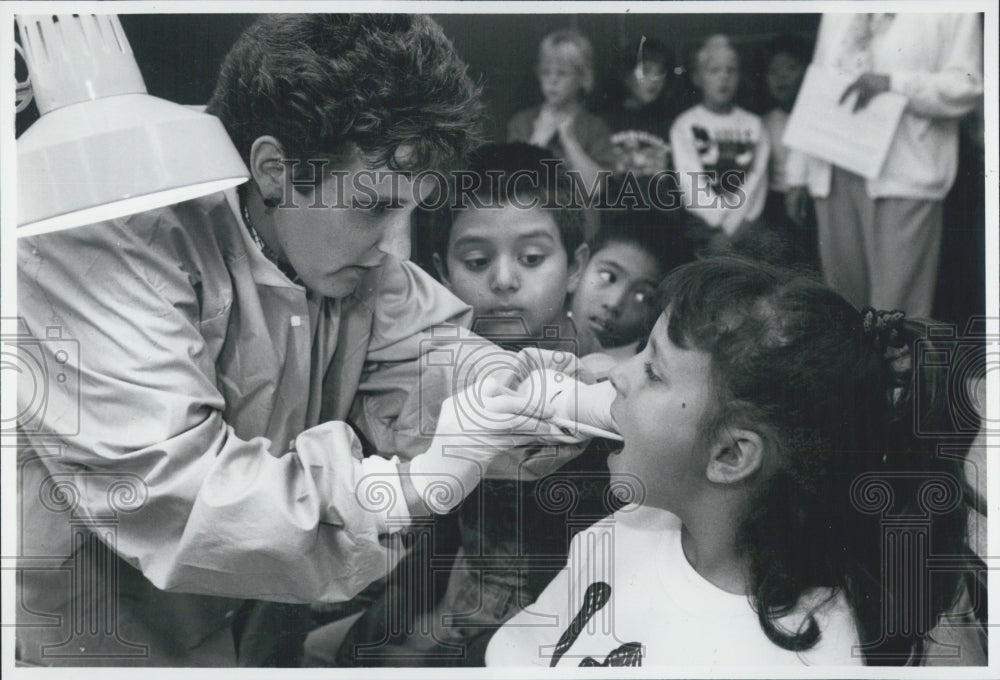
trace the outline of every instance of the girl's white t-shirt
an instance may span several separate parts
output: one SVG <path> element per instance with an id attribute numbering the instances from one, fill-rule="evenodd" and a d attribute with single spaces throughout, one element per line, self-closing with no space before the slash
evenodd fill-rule
<path id="1" fill-rule="evenodd" d="M 631 504 L 574 537 L 567 566 L 536 600 L 504 625 L 491 640 L 486 655 L 486 666 L 550 666 L 554 655 L 558 666 L 662 666 L 737 670 L 751 666 L 822 666 L 861 665 L 863 661 L 850 609 L 841 593 L 830 599 L 828 590 L 818 589 L 805 597 L 796 610 L 781 620 L 785 628 L 794 629 L 803 622 L 808 609 L 820 605 L 813 613 L 822 633 L 818 644 L 804 652 L 792 652 L 778 647 L 766 637 L 746 596 L 727 593 L 700 576 L 686 560 L 681 545 L 681 521 L 670 512 Z"/>

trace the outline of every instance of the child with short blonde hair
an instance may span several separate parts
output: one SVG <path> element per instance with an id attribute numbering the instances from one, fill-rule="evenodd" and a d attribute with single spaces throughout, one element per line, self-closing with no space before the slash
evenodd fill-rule
<path id="1" fill-rule="evenodd" d="M 587 189 L 596 186 L 600 171 L 611 167 L 613 156 L 608 128 L 603 120 L 586 109 L 584 101 L 593 88 L 593 51 L 590 41 L 579 32 L 571 29 L 564 29 L 549 34 L 541 41 L 536 72 L 544 99 L 543 103 L 515 114 L 508 126 L 508 142 L 527 142 L 549 150 L 554 158 L 565 160 L 565 169 L 578 172 Z M 592 235 L 597 225 L 596 219 L 588 219 L 588 235 Z"/>
<path id="2" fill-rule="evenodd" d="M 675 166 L 685 198 L 685 206 L 689 214 L 701 227 L 707 240 L 732 237 L 761 217 L 767 195 L 767 172 L 770 144 L 760 118 L 735 104 L 740 77 L 739 56 L 725 35 L 716 35 L 709 38 L 696 54 L 693 82 L 702 94 L 702 102 L 679 115 L 671 129 L 670 137 Z"/>

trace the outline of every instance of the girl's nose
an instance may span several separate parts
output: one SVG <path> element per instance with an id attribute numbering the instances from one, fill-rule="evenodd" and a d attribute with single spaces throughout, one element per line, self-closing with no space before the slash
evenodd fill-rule
<path id="1" fill-rule="evenodd" d="M 629 365 L 637 358 L 632 356 L 629 360 L 619 363 L 611 369 L 608 375 L 609 382 L 611 383 L 619 394 L 623 396 L 627 394 L 627 370 Z"/>

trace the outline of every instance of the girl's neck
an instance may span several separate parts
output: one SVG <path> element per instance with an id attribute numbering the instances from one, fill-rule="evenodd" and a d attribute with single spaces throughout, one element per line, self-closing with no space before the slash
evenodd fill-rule
<path id="1" fill-rule="evenodd" d="M 565 114 L 574 114 L 582 108 L 582 105 L 579 99 L 571 99 L 566 101 L 556 104 L 547 101 L 543 106 L 548 109 L 556 113 Z"/>
<path id="2" fill-rule="evenodd" d="M 681 543 L 685 557 L 694 570 L 709 582 L 726 592 L 743 595 L 749 590 L 745 563 L 736 552 L 736 525 L 727 518 L 716 515 L 695 522 L 683 521 Z"/>

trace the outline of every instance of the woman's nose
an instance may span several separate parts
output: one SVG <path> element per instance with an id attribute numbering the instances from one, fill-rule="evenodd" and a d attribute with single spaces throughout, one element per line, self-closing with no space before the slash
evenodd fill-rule
<path id="1" fill-rule="evenodd" d="M 377 246 L 377 250 L 402 260 L 410 259 L 411 250 L 410 211 L 398 210 L 399 215 L 393 215 L 382 236 Z"/>

